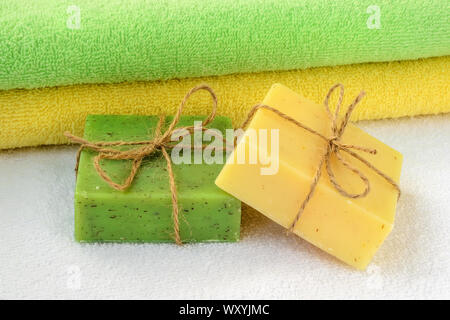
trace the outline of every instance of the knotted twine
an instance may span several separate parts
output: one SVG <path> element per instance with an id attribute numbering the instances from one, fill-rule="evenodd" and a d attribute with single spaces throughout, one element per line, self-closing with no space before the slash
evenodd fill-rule
<path id="1" fill-rule="evenodd" d="M 81 145 L 77 153 L 76 167 L 75 170 L 77 172 L 82 149 L 90 149 L 99 153 L 93 159 L 95 169 L 101 178 L 113 188 L 122 191 L 128 188 L 133 181 L 141 165 L 144 158 L 160 150 L 166 160 L 171 194 L 173 223 L 175 242 L 181 246 L 182 242 L 180 238 L 179 221 L 179 210 L 177 192 L 171 159 L 166 150 L 174 147 L 171 140 L 172 134 L 177 131 L 186 130 L 184 136 L 191 133 L 199 127 L 189 126 L 175 128 L 179 121 L 184 107 L 191 95 L 197 91 L 201 90 L 205 90 L 209 92 L 213 101 L 211 112 L 201 124 L 201 130 L 204 131 L 208 129 L 204 128 L 215 119 L 217 104 L 217 98 L 212 88 L 206 85 L 201 85 L 191 89 L 186 95 L 180 104 L 174 117 L 167 130 L 163 133 L 160 133 L 165 119 L 164 115 L 160 116 L 158 123 L 156 127 L 153 139 L 142 141 L 125 141 L 103 142 L 90 142 L 82 138 L 75 136 L 68 132 L 63 133 L 73 142 Z M 132 166 L 129 175 L 122 184 L 115 183 L 102 168 L 99 162 L 103 159 L 118 160 L 132 160 Z M 138 145 L 142 146 L 129 150 L 119 150 L 109 147 L 126 146 Z"/>
<path id="2" fill-rule="evenodd" d="M 344 197 L 354 199 L 365 197 L 370 193 L 370 183 L 368 178 L 359 170 L 342 157 L 341 150 L 354 158 L 360 161 L 384 179 L 396 189 L 400 198 L 400 188 L 396 182 L 369 162 L 350 149 L 362 151 L 371 154 L 376 154 L 378 150 L 361 146 L 340 143 L 341 138 L 344 133 L 349 121 L 351 115 L 356 106 L 366 94 L 363 90 L 349 106 L 342 119 L 339 123 L 339 113 L 343 101 L 344 91 L 344 86 L 341 84 L 334 84 L 330 89 L 324 101 L 324 105 L 328 116 L 331 122 L 331 136 L 327 137 L 315 130 L 301 123 L 280 111 L 270 106 L 259 104 L 253 107 L 241 127 L 245 129 L 256 113 L 260 109 L 265 109 L 270 111 L 293 124 L 323 139 L 326 143 L 326 149 L 322 156 L 310 186 L 309 190 L 288 230 L 292 232 L 309 202 L 313 196 L 322 173 L 322 167 L 325 164 L 328 177 L 334 188 Z M 361 179 L 365 186 L 364 190 L 359 193 L 351 193 L 345 190 L 337 181 L 330 164 L 331 155 L 335 155 L 338 161 L 347 169 L 354 173 Z M 329 104 L 329 100 L 333 92 L 336 88 L 340 88 L 340 93 L 334 114 L 330 111 Z"/>
<path id="3" fill-rule="evenodd" d="M 175 241 L 177 244 L 181 245 L 179 226 L 179 210 L 176 186 L 171 160 L 166 149 L 173 148 L 171 137 L 173 133 L 179 130 L 187 130 L 187 134 L 192 133 L 197 127 L 189 126 L 175 128 L 179 121 L 184 106 L 193 93 L 200 90 L 205 90 L 209 92 L 213 101 L 211 113 L 202 123 L 201 130 L 206 131 L 205 127 L 215 118 L 217 106 L 217 98 L 212 88 L 206 85 L 201 85 L 191 89 L 183 99 L 168 129 L 162 135 L 161 130 L 165 117 L 161 115 L 155 130 L 154 138 L 150 140 L 138 141 L 90 142 L 82 138 L 75 136 L 68 132 L 63 133 L 73 142 L 81 145 L 77 153 L 76 168 L 77 172 L 82 150 L 86 148 L 98 152 L 93 160 L 95 168 L 100 177 L 114 189 L 122 191 L 130 186 L 142 163 L 142 159 L 160 150 L 166 160 L 171 194 Z M 342 196 L 353 199 L 365 197 L 370 191 L 370 183 L 367 177 L 358 169 L 345 160 L 339 152 L 343 151 L 360 161 L 383 178 L 395 188 L 400 196 L 400 189 L 396 182 L 359 155 L 350 149 L 358 150 L 372 154 L 376 154 L 378 150 L 359 146 L 340 143 L 340 140 L 348 124 L 352 112 L 365 94 L 362 91 L 348 108 L 341 122 L 339 124 L 339 112 L 343 100 L 344 88 L 342 84 L 336 84 L 329 91 L 324 101 L 324 105 L 331 122 L 331 137 L 327 137 L 303 124 L 271 106 L 260 104 L 253 106 L 241 128 L 245 129 L 253 118 L 259 109 L 266 109 L 295 125 L 323 139 L 326 143 L 326 149 L 320 161 L 309 190 L 289 229 L 293 230 L 314 193 L 320 179 L 323 165 L 325 164 L 329 179 L 334 187 Z M 330 164 L 330 159 L 333 154 L 347 169 L 358 175 L 365 185 L 364 191 L 358 193 L 349 193 L 337 182 Z M 101 159 L 122 160 L 132 160 L 132 167 L 129 175 L 122 184 L 115 183 L 100 166 Z M 335 113 L 332 114 L 328 105 L 332 92 L 339 87 L 340 94 Z M 140 145 L 142 146 L 124 151 L 111 148 L 110 147 Z"/>

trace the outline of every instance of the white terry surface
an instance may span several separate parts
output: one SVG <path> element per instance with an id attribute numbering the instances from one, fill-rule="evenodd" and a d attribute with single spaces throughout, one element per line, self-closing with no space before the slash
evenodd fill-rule
<path id="1" fill-rule="evenodd" d="M 75 147 L 50 147 L 0 152 L 0 298 L 163 298 L 168 299 L 207 298 L 275 298 L 328 298 L 332 299 L 351 298 L 418 298 L 450 298 L 450 114 L 409 119 L 361 122 L 360 127 L 405 154 L 401 182 L 403 194 L 398 207 L 395 227 L 365 272 L 353 270 L 295 236 L 286 236 L 281 227 L 254 211 L 247 209 L 242 219 L 242 242 L 229 244 L 198 244 L 179 247 L 169 244 L 105 244 L 80 245 L 73 240 L 73 207 Z"/>

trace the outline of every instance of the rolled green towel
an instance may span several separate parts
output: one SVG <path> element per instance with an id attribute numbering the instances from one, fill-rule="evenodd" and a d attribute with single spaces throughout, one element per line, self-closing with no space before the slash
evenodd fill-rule
<path id="1" fill-rule="evenodd" d="M 11 0 L 0 3 L 0 89 L 28 88 L 85 83 L 105 83 L 139 80 L 151 80 L 274 70 L 300 69 L 317 66 L 327 66 L 366 62 L 401 60 L 446 55 L 450 54 L 450 30 L 448 22 L 448 0 L 338 0 L 211 0 L 207 1 L 189 0 L 133 0 L 79 0 L 75 1 L 51 0 Z"/>

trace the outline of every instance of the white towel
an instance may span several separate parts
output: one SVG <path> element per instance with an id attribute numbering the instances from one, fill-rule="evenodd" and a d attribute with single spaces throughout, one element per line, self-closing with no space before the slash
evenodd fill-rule
<path id="1" fill-rule="evenodd" d="M 359 122 L 361 127 L 404 154 L 404 165 L 401 179 L 402 195 L 398 207 L 395 227 L 374 258 L 372 263 L 364 273 L 351 268 L 295 236 L 286 236 L 283 229 L 253 210 L 246 209 L 243 214 L 241 242 L 226 244 L 197 244 L 180 247 L 169 244 L 102 244 L 80 245 L 73 240 L 73 209 L 75 147 L 50 147 L 0 152 L 0 298 L 64 298 L 68 299 L 89 298 L 127 298 L 206 299 L 212 298 L 303 299 L 411 298 L 415 299 L 450 298 L 450 115 L 408 119 Z"/>

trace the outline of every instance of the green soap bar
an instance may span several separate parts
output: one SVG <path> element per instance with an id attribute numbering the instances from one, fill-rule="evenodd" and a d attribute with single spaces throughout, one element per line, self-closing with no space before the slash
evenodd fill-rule
<path id="1" fill-rule="evenodd" d="M 172 206 L 166 161 L 159 150 L 145 159 L 131 186 L 126 191 L 118 191 L 109 186 L 97 173 L 93 164 L 93 159 L 97 153 L 89 150 L 81 152 L 75 194 L 75 239 L 80 242 L 174 242 Z M 192 160 L 192 164 L 172 164 L 177 188 L 180 213 L 180 237 L 183 242 L 210 242 L 239 241 L 241 214 L 241 205 L 240 201 L 221 190 L 213 182 L 224 164 L 195 164 Z M 113 115 L 89 115 L 86 120 L 84 138 L 90 141 L 138 141 L 152 139 L 159 117 L 155 116 Z M 116 182 L 122 183 L 129 173 L 131 166 L 131 160 L 101 160 L 102 169 Z M 208 127 L 217 129 L 223 133 L 232 126 L 230 119 L 225 117 L 217 117 Z M 182 116 L 177 127 L 193 125 L 194 120 L 204 120 L 199 116 Z M 166 117 L 163 132 L 173 118 Z M 131 148 L 123 145 L 122 149 Z"/>

